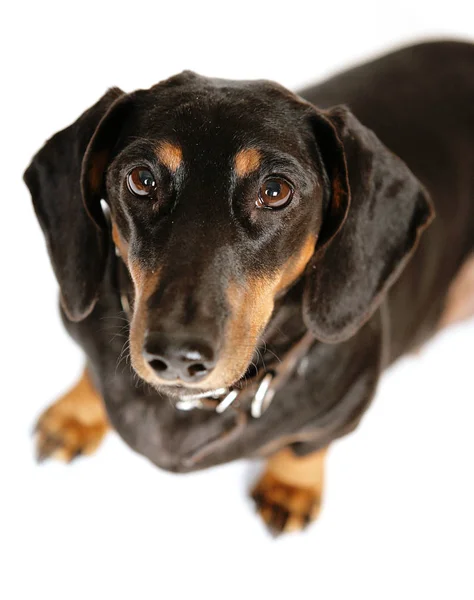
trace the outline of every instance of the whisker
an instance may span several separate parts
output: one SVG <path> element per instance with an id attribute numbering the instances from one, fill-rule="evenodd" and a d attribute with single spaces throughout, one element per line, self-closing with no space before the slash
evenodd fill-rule
<path id="1" fill-rule="evenodd" d="M 122 320 L 127 322 L 128 324 L 129 320 L 129 319 L 125 317 L 123 317 L 118 314 L 114 316 L 106 316 L 102 317 L 99 319 L 100 321 L 107 320 Z M 119 311 L 122 312 L 124 311 Z"/>
<path id="2" fill-rule="evenodd" d="M 120 354 L 117 360 L 115 371 L 115 374 L 117 374 L 118 369 L 125 356 L 129 355 L 129 350 L 130 342 L 128 338 L 127 338 L 124 343 Z"/>
<path id="3" fill-rule="evenodd" d="M 282 361 L 278 355 L 274 352 L 271 350 L 267 349 L 267 353 L 268 352 L 275 357 L 276 360 L 281 363 Z"/>

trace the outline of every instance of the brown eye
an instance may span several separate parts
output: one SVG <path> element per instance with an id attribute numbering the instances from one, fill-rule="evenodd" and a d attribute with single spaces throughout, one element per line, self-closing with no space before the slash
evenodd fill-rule
<path id="1" fill-rule="evenodd" d="M 294 194 L 294 190 L 288 182 L 281 178 L 273 177 L 265 180 L 261 186 L 259 191 L 258 198 L 256 203 L 259 208 L 281 208 L 289 204 Z"/>
<path id="2" fill-rule="evenodd" d="M 156 180 L 150 170 L 144 167 L 136 167 L 128 174 L 127 182 L 129 190 L 135 195 L 140 197 L 151 196 L 156 188 Z"/>

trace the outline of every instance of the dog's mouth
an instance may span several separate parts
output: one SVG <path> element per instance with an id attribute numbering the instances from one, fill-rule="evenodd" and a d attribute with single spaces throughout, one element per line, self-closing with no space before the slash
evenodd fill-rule
<path id="1" fill-rule="evenodd" d="M 258 360 L 252 360 L 244 374 L 232 383 L 217 388 L 201 389 L 195 389 L 187 387 L 184 385 L 168 385 L 163 387 L 167 394 L 172 396 L 178 400 L 197 400 L 206 399 L 217 400 L 224 397 L 231 392 L 235 390 L 239 392 L 245 389 L 258 375 L 261 372 L 263 365 L 259 365 Z"/>

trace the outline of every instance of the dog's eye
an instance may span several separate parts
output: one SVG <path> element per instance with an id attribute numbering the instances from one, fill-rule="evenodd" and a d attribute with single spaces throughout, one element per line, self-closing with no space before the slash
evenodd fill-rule
<path id="1" fill-rule="evenodd" d="M 258 198 L 256 202 L 257 207 L 262 208 L 282 208 L 291 202 L 294 192 L 292 186 L 284 179 L 277 177 L 272 177 L 265 180 L 259 189 Z"/>
<path id="2" fill-rule="evenodd" d="M 134 195 L 142 197 L 147 196 L 151 196 L 156 187 L 156 180 L 150 170 L 144 167 L 136 167 L 128 174 L 127 180 L 128 188 Z"/>

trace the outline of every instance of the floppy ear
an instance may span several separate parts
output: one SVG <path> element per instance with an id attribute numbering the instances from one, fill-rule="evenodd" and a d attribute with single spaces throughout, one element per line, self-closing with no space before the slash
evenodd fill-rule
<path id="1" fill-rule="evenodd" d="M 24 175 L 24 180 L 30 191 L 37 216 L 44 234 L 55 274 L 60 286 L 62 306 L 70 320 L 78 321 L 86 317 L 92 310 L 97 299 L 98 289 L 105 271 L 108 243 L 105 220 L 99 203 L 103 192 L 103 172 L 108 162 L 108 152 L 113 145 L 111 128 L 104 127 L 105 135 L 98 136 L 97 152 L 89 145 L 101 121 L 106 114 L 104 122 L 116 121 L 120 116 L 118 107 L 125 92 L 113 87 L 99 101 L 79 117 L 77 121 L 51 138 L 35 156 Z M 82 163 L 87 150 L 87 167 Z"/>
<path id="2" fill-rule="evenodd" d="M 371 130 L 366 128 L 344 107 L 336 107 L 327 112 L 315 112 L 312 118 L 315 135 L 330 183 L 330 197 L 315 253 L 308 268 L 304 294 L 303 311 L 305 323 L 316 338 L 324 342 L 335 343 L 349 339 L 367 321 L 382 301 L 384 292 L 395 282 L 415 249 L 421 233 L 433 218 L 433 208 L 426 190 L 404 163 L 384 146 Z"/>

